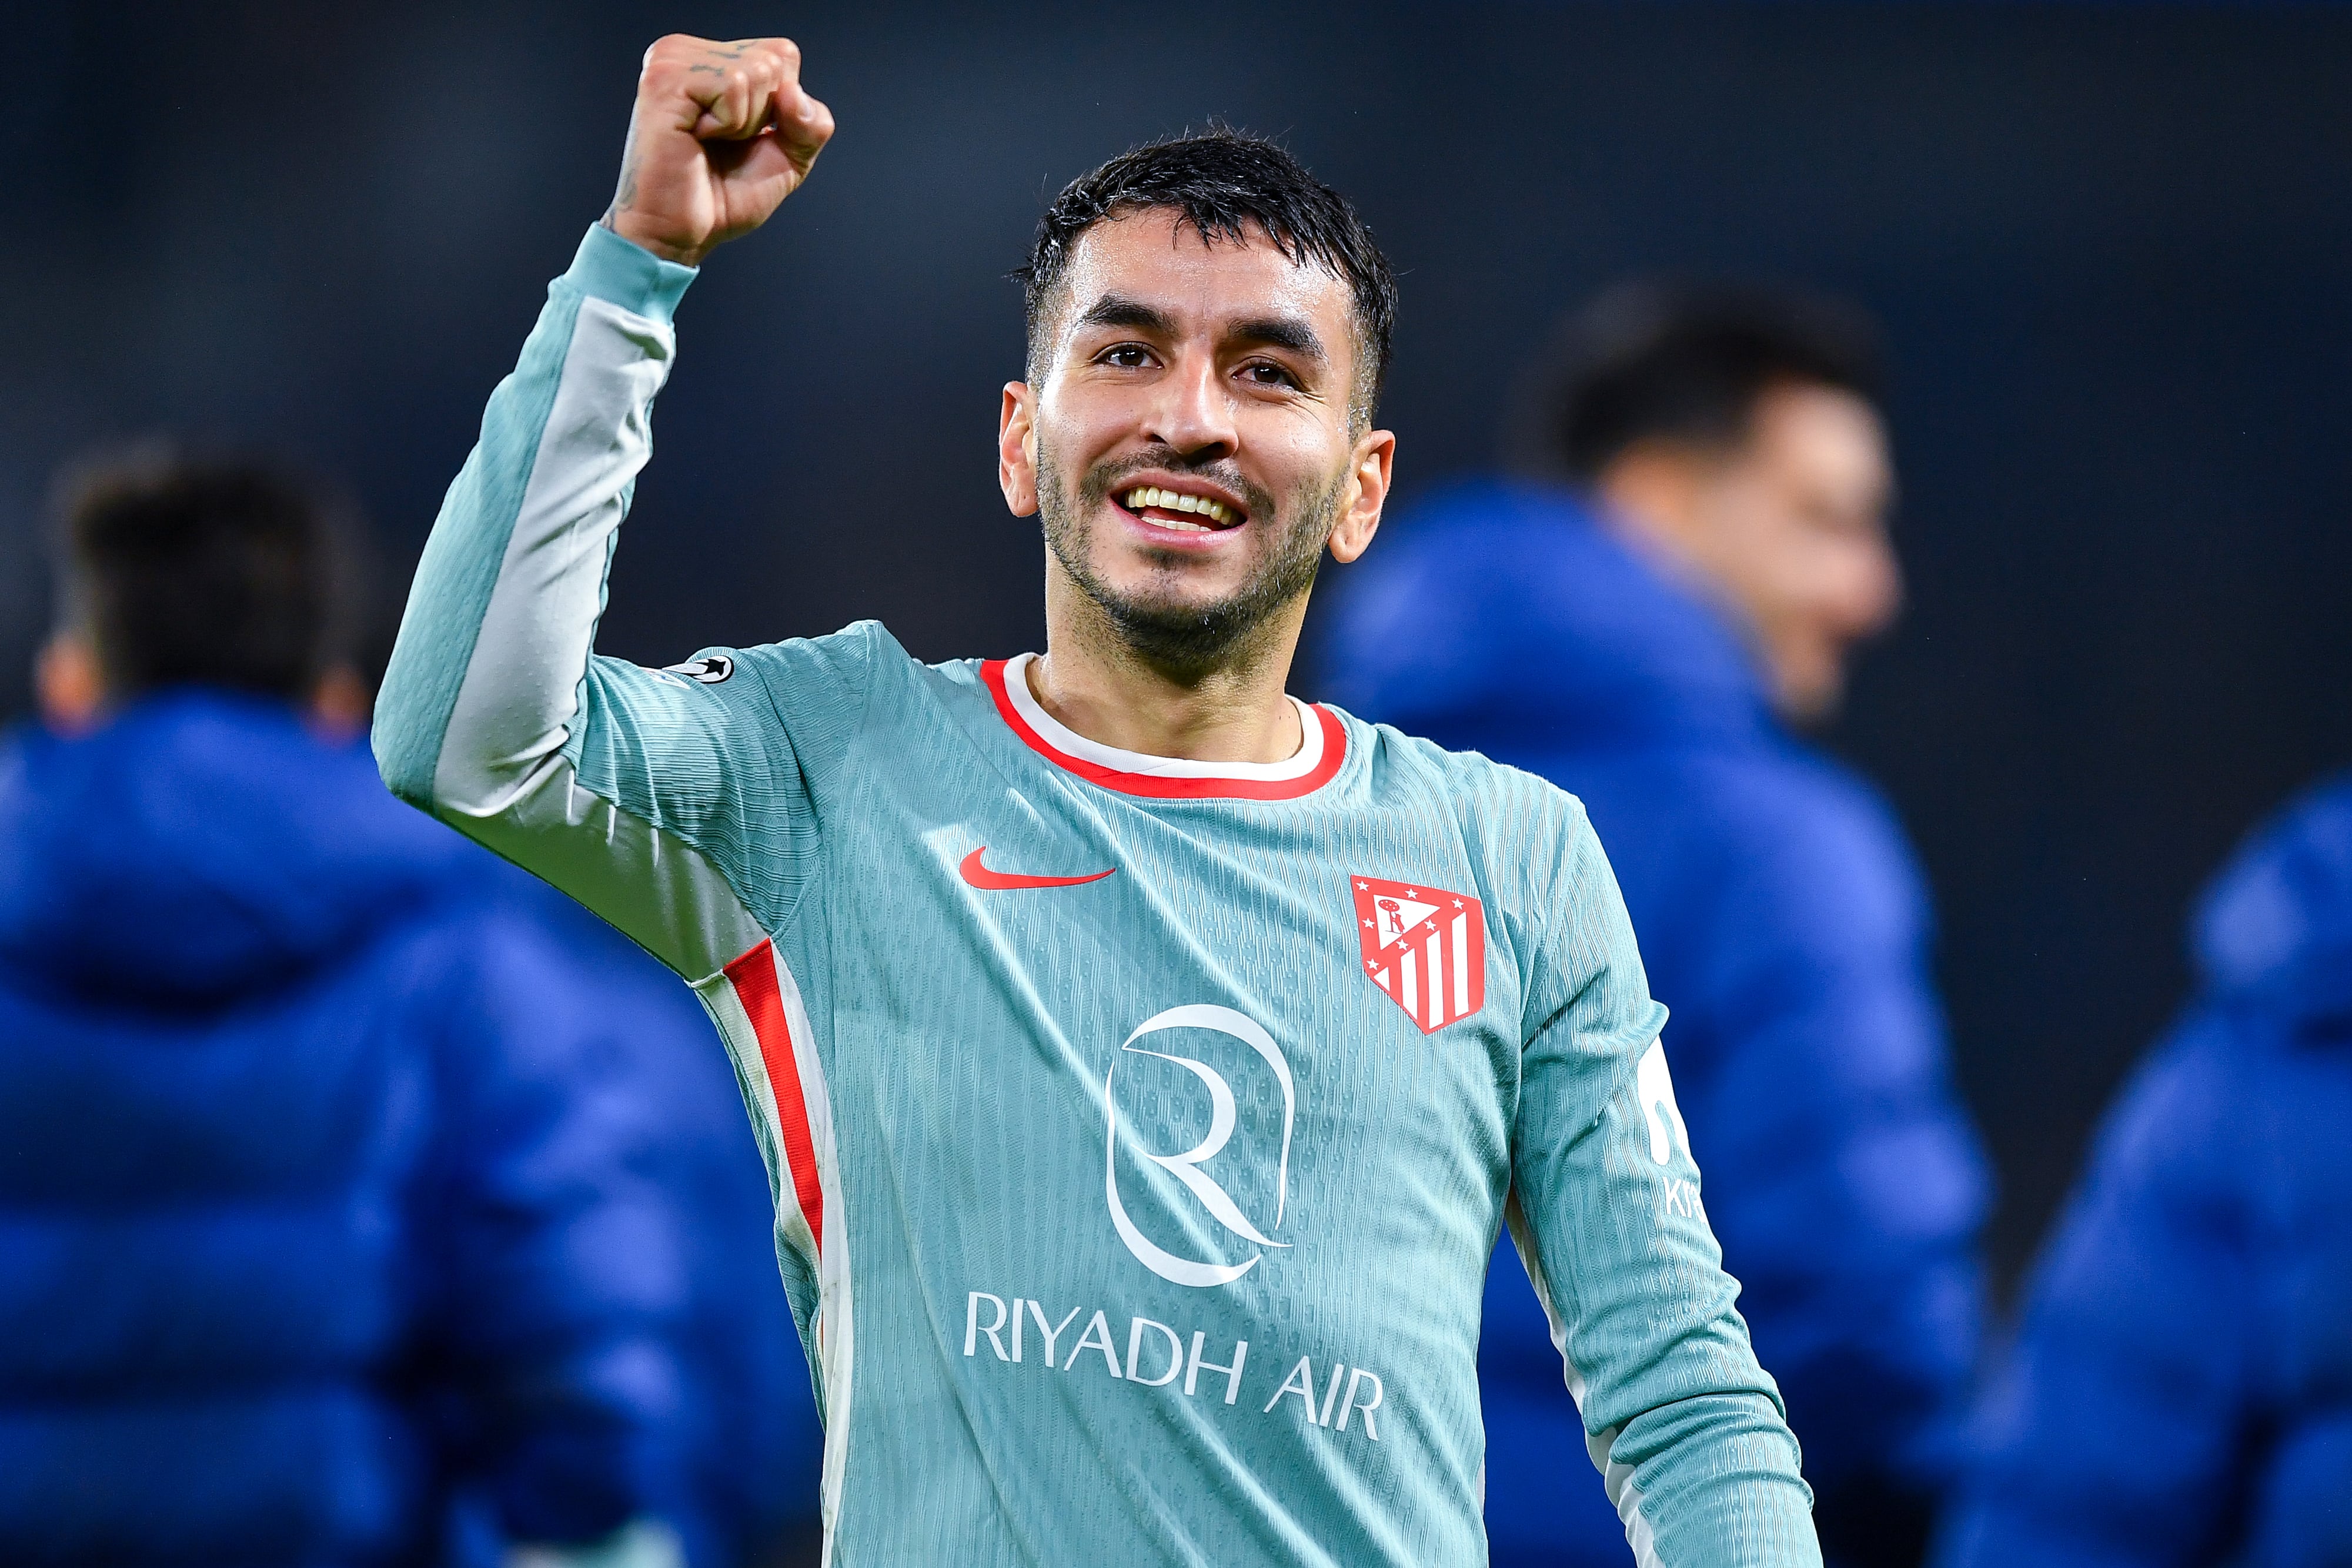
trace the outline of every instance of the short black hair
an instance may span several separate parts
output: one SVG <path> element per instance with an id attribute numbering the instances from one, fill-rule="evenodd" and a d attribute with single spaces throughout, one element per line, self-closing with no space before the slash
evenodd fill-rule
<path id="1" fill-rule="evenodd" d="M 1390 359 L 1397 300 L 1396 277 L 1368 227 L 1348 200 L 1316 178 L 1286 151 L 1272 141 L 1220 124 L 1202 131 L 1152 142 L 1115 157 L 1066 186 L 1042 216 L 1027 263 L 1011 276 L 1024 287 L 1032 377 L 1037 374 L 1041 329 L 1081 235 L 1098 223 L 1150 209 L 1168 209 L 1191 225 L 1204 242 L 1244 242 L 1253 224 L 1293 263 L 1315 262 L 1349 288 L 1359 333 L 1359 371 L 1352 413 L 1369 423 L 1384 383 Z"/>
<path id="2" fill-rule="evenodd" d="M 58 486 L 57 564 L 64 621 L 90 640 L 110 693 L 124 699 L 163 686 L 200 684 L 299 701 L 308 697 L 321 676 L 352 653 L 357 581 L 354 530 L 343 507 L 304 479 L 257 460 L 187 458 L 164 444 L 151 444 L 79 464 Z"/>
<path id="3" fill-rule="evenodd" d="M 1720 449 L 1744 442 L 1759 396 L 1777 384 L 1817 385 L 1850 392 L 1878 407 L 1883 402 L 1883 349 L 1878 327 L 1866 312 L 1850 303 L 1784 287 L 1645 279 L 1612 287 L 1568 318 L 1526 380 L 1509 431 L 1507 456 L 1521 471 L 1580 484 L 1592 484 L 1615 459 L 1638 444 L 1660 440 Z"/>

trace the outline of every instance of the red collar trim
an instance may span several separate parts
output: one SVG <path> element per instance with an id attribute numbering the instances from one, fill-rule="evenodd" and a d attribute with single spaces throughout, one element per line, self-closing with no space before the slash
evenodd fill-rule
<path id="1" fill-rule="evenodd" d="M 1317 765 L 1307 773 L 1284 779 L 1163 775 L 1124 770 L 1074 756 L 1052 745 L 1031 726 L 1014 706 L 1006 687 L 1007 660 L 990 660 L 980 668 L 1000 716 L 1024 744 L 1059 767 L 1101 787 L 1129 795 L 1161 799 L 1239 799 L 1276 800 L 1301 798 L 1322 787 L 1337 774 L 1347 755 L 1347 734 L 1339 719 L 1321 705 L 1309 705 L 1321 727 L 1322 751 Z"/>

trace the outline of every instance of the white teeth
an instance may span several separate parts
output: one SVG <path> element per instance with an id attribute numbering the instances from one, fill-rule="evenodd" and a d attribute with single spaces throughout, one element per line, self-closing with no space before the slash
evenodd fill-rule
<path id="1" fill-rule="evenodd" d="M 1139 486 L 1127 493 L 1124 503 L 1129 509 L 1139 511 L 1152 507 L 1168 511 L 1196 514 L 1211 518 L 1216 525 L 1228 526 L 1234 521 L 1233 514 L 1223 504 L 1209 498 L 1184 495 L 1153 486 Z M 1202 525 L 1169 519 L 1159 526 L 1193 531 L 1205 531 Z"/>

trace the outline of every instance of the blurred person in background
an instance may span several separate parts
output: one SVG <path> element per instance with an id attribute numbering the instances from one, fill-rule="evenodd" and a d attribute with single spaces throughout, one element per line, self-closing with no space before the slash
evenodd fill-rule
<path id="1" fill-rule="evenodd" d="M 766 1224 L 765 1197 L 730 1082 L 696 1080 L 707 1025 L 643 977 L 616 935 L 552 925 L 520 895 L 527 882 L 392 801 L 359 737 L 369 695 L 349 664 L 355 585 L 349 531 L 309 489 L 258 465 L 185 462 L 156 449 L 92 471 L 67 498 L 60 553 L 61 622 L 37 672 L 48 733 L 19 733 L 0 752 L 0 1560 L 12 1563 L 730 1563 L 814 1489 L 813 1443 L 789 1429 L 805 1373 L 751 1360 L 786 1317 L 773 1272 L 728 1263 Z"/>
<path id="2" fill-rule="evenodd" d="M 2020 1335 L 1980 1413 L 1979 1447 L 1941 1540 L 1938 1568 L 2238 1564 L 2252 1568 L 2336 1568 L 2352 1562 L 2352 774 L 2315 791 L 2252 839 L 2207 894 L 2192 936 L 2199 994 L 2126 1088 L 2100 1132 L 2089 1169 L 2032 1276 Z"/>
<path id="3" fill-rule="evenodd" d="M 1901 589 L 1885 524 L 1894 488 L 1872 325 L 1843 306 L 1763 289 L 1637 283 L 1608 293 L 1570 320 L 1520 401 L 1513 480 L 1467 483 L 1409 512 L 1386 552 L 1363 565 L 1328 634 L 1323 664 L 1333 695 L 1361 715 L 1528 768 L 1582 798 L 1623 887 L 1655 995 L 1668 1006 L 1679 1101 L 1708 1175 L 1704 1198 L 1760 1356 L 1775 1372 L 1803 1453 L 1830 1563 L 1916 1563 L 1949 1467 L 1982 1311 L 1977 1239 L 1988 1202 L 1984 1159 L 1953 1087 L 1927 958 L 1929 909 L 1911 851 L 1887 807 L 1866 784 L 1792 733 L 1835 711 L 1851 648 L 1892 622 Z M 1553 1335 L 1512 1247 L 1500 1247 L 1490 1272 L 1479 1362 L 1487 1434 L 1486 1514 L 1496 1564 L 1622 1563 L 1622 1531 L 1557 1463 L 1586 1437 L 1559 1375 Z"/>

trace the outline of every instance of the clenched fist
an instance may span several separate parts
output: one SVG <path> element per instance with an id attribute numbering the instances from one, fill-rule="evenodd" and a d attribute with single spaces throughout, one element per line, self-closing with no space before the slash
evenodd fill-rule
<path id="1" fill-rule="evenodd" d="M 656 42 L 647 52 L 638 87 L 619 185 L 604 221 L 617 234 L 660 257 L 693 267 L 719 244 L 754 230 L 803 182 L 835 128 L 831 111 L 799 85 L 800 50 L 792 41 L 779 38 L 723 42 L 674 34 Z"/>

